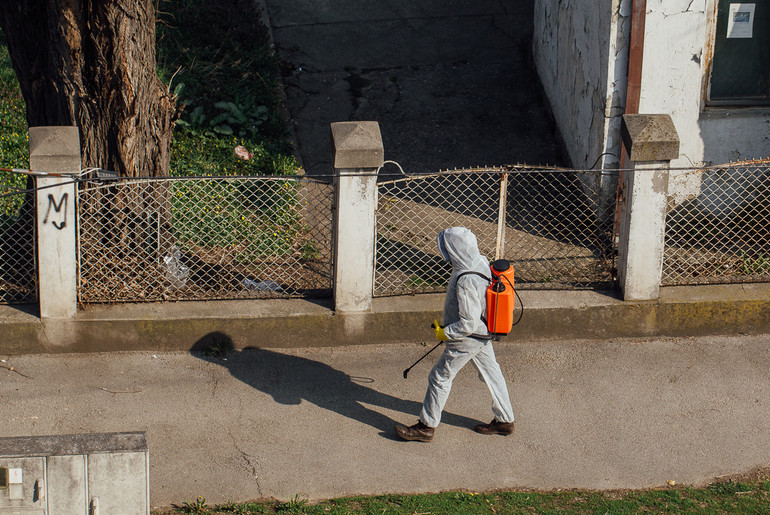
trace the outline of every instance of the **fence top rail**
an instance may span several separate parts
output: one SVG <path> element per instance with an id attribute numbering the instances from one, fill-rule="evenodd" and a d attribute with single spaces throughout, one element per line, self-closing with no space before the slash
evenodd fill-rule
<path id="1" fill-rule="evenodd" d="M 558 171 L 556 172 L 612 173 L 624 171 L 636 171 L 632 168 L 607 168 L 597 169 L 593 167 L 584 169 L 563 167 L 550 165 L 508 164 L 489 166 L 480 166 L 446 169 L 424 174 L 406 174 L 398 163 L 394 161 L 386 161 L 381 167 L 369 173 L 354 173 L 338 172 L 322 174 L 282 175 L 206 175 L 143 177 L 121 177 L 118 172 L 97 167 L 84 168 L 78 173 L 63 173 L 35 170 L 27 168 L 6 168 L 0 167 L 0 172 L 37 176 L 67 177 L 74 178 L 89 179 L 89 175 L 105 180 L 109 179 L 178 180 L 207 179 L 252 179 L 256 178 L 269 179 L 310 179 L 320 177 L 334 177 L 342 175 L 397 175 L 393 173 L 384 174 L 380 172 L 386 164 L 392 164 L 398 167 L 401 174 L 411 176 L 427 176 L 457 173 L 489 173 Z M 700 171 L 715 170 L 729 168 L 741 168 L 755 166 L 770 166 L 770 157 L 766 157 L 711 165 L 695 165 L 683 167 L 670 167 L 669 170 Z"/>
<path id="2" fill-rule="evenodd" d="M 516 167 L 498 167 L 468 168 L 448 170 L 441 170 L 437 172 L 413 174 L 407 176 L 395 174 L 379 174 L 378 177 L 394 177 L 393 179 L 377 182 L 380 186 L 392 184 L 405 181 L 422 180 L 431 178 L 458 175 L 488 175 L 511 174 L 531 174 L 554 173 L 590 173 L 598 175 L 614 175 L 621 171 L 616 169 L 598 170 L 581 170 L 552 167 L 530 167 L 518 166 Z"/>
<path id="3" fill-rule="evenodd" d="M 273 181 L 318 182 L 345 176 L 375 176 L 391 180 L 379 181 L 380 186 L 403 181 L 416 180 L 451 175 L 471 174 L 532 173 L 576 173 L 606 175 L 612 175 L 628 171 L 639 171 L 631 168 L 576 169 L 545 165 L 537 166 L 522 164 L 494 166 L 482 166 L 441 170 L 429 173 L 406 174 L 398 163 L 388 160 L 383 164 L 394 164 L 400 169 L 398 173 L 382 173 L 382 167 L 370 172 L 359 173 L 339 172 L 324 174 L 302 175 L 214 175 L 196 176 L 122 177 L 116 172 L 96 167 L 83 168 L 79 173 L 59 173 L 17 168 L 0 168 L 0 172 L 41 177 L 61 177 L 70 179 L 73 183 L 88 182 L 99 182 L 101 187 L 119 182 L 126 184 L 136 184 L 157 181 L 180 181 L 213 180 L 246 181 L 252 180 Z M 680 171 L 682 175 L 733 169 L 767 167 L 770 171 L 770 157 L 705 166 L 669 167 L 668 171 Z M 35 187 L 31 189 L 7 188 L 0 198 L 35 191 L 46 187 Z M 60 186 L 60 184 L 47 187 Z"/>
<path id="4" fill-rule="evenodd" d="M 90 185 L 80 188 L 87 191 L 118 186 L 125 186 L 155 183 L 186 182 L 281 182 L 308 183 L 320 183 L 317 177 L 300 175 L 244 175 L 240 176 L 228 175 L 208 175 L 204 176 L 172 176 L 150 177 L 128 177 L 108 176 L 79 178 L 76 182 Z"/>

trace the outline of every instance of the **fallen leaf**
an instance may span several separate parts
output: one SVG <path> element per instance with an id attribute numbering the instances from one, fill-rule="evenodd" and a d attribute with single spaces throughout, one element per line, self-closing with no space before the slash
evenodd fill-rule
<path id="1" fill-rule="evenodd" d="M 237 157 L 244 160 L 248 160 L 252 158 L 253 154 L 248 151 L 244 146 L 240 145 L 236 147 L 235 146 L 234 152 Z"/>

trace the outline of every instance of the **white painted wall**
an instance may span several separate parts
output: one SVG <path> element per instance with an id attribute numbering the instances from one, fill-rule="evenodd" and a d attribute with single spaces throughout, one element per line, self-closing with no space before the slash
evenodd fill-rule
<path id="1" fill-rule="evenodd" d="M 707 79 L 707 62 L 714 30 L 715 0 L 647 0 L 647 5 L 640 113 L 663 113 L 671 115 L 680 137 L 680 159 L 672 161 L 671 167 L 682 167 L 723 164 L 732 161 L 770 156 L 770 108 L 706 108 L 703 93 Z"/>
<path id="2" fill-rule="evenodd" d="M 539 74 L 574 167 L 588 169 L 603 152 L 613 153 L 598 161 L 602 167 L 609 168 L 617 164 L 620 151 L 620 116 L 624 111 L 627 80 L 628 46 L 632 0 L 536 0 L 533 49 Z M 680 137 L 680 158 L 672 161 L 671 168 L 695 167 L 770 156 L 770 108 L 709 108 L 705 106 L 704 92 L 708 78 L 708 62 L 715 23 L 716 0 L 647 0 L 642 78 L 639 114 L 670 114 Z M 700 175 L 672 170 L 669 191 L 674 205 L 699 194 L 701 188 Z M 611 185 L 603 185 L 606 196 L 611 193 Z"/>
<path id="3" fill-rule="evenodd" d="M 671 162 L 672 168 L 717 165 L 740 160 L 770 156 L 770 108 L 705 107 L 705 94 L 708 78 L 708 61 L 714 36 L 716 0 L 647 0 L 647 12 L 640 109 L 641 113 L 666 113 L 671 115 L 680 137 L 680 158 Z M 672 170 L 669 191 L 672 207 L 701 194 L 701 174 Z M 710 212 L 718 213 L 724 209 L 731 209 L 745 200 L 740 193 L 740 188 L 732 188 L 737 195 L 717 199 L 699 198 L 699 203 Z"/>
<path id="4" fill-rule="evenodd" d="M 630 30 L 631 0 L 536 0 L 533 42 L 533 52 L 542 83 L 574 167 L 589 168 L 599 159 L 597 166 L 610 167 L 619 163 L 620 121 L 624 108 L 627 74 L 628 35 Z M 599 157 L 608 151 L 615 155 Z"/>
<path id="5" fill-rule="evenodd" d="M 624 108 L 626 83 L 631 0 L 536 0 L 533 47 L 538 71 L 575 167 L 589 167 L 601 152 L 613 151 L 618 144 L 619 116 Z M 710 43 L 713 39 L 716 0 L 647 0 L 640 114 L 671 114 L 681 139 L 681 158 L 672 162 L 672 167 L 697 166 L 770 156 L 770 108 L 706 108 L 704 98 Z M 614 158 L 608 158 L 603 164 L 610 164 Z"/>

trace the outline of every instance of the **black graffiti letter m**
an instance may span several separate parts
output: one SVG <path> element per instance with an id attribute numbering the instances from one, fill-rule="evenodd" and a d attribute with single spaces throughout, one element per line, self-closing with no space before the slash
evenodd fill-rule
<path id="1" fill-rule="evenodd" d="M 51 223 L 59 230 L 63 229 L 66 225 L 67 211 L 68 193 L 64 193 L 60 199 L 58 204 L 52 194 L 48 194 L 48 208 L 43 223 L 48 223 L 48 219 L 52 206 L 54 211 L 59 214 L 62 221 L 60 224 L 52 220 Z"/>

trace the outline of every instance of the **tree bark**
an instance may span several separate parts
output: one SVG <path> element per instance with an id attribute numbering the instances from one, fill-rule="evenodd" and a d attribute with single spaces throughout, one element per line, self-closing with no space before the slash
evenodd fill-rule
<path id="1" fill-rule="evenodd" d="M 155 54 L 155 11 L 153 0 L 0 0 L 0 21 L 27 106 L 28 126 L 59 125 L 77 125 L 80 130 L 83 167 L 98 167 L 119 172 L 120 176 L 167 176 L 169 172 L 170 144 L 174 121 L 174 99 L 157 77 Z"/>

